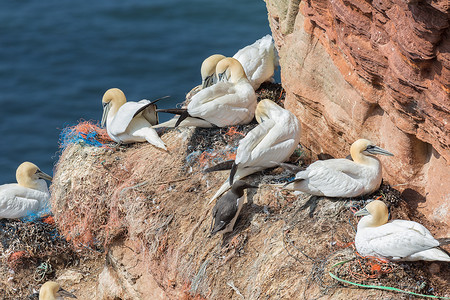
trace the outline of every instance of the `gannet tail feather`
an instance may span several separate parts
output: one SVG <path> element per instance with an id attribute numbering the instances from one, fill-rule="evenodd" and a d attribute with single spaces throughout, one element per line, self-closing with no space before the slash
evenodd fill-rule
<path id="1" fill-rule="evenodd" d="M 185 108 L 171 108 L 167 109 L 158 109 L 155 111 L 160 112 L 170 113 L 172 114 L 181 115 L 187 111 L 187 109 Z"/>
<path id="2" fill-rule="evenodd" d="M 438 240 L 440 246 L 446 245 L 450 244 L 450 238 L 440 238 L 436 239 Z"/>
<path id="3" fill-rule="evenodd" d="M 145 138 L 145 140 L 151 144 L 157 147 L 167 151 L 167 149 L 164 143 L 153 128 L 149 127 L 145 127 L 135 131 L 133 135 L 138 136 Z"/>
<path id="4" fill-rule="evenodd" d="M 188 117 L 190 117 L 190 115 L 187 110 L 187 109 L 181 114 L 180 115 L 180 116 L 177 121 L 175 125 L 175 127 L 178 127 L 180 123 Z"/>
<path id="5" fill-rule="evenodd" d="M 204 170 L 203 172 L 208 173 L 218 171 L 229 170 L 231 169 L 233 164 L 234 164 L 234 160 L 229 160 L 217 164 Z"/>

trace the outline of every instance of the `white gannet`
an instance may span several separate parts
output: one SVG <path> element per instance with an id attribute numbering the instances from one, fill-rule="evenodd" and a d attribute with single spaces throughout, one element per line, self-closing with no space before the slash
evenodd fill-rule
<path id="1" fill-rule="evenodd" d="M 26 217 L 31 214 L 40 212 L 47 207 L 50 194 L 45 180 L 51 181 L 52 177 L 43 172 L 34 164 L 30 162 L 24 162 L 17 168 L 16 175 L 17 183 L 7 184 L 0 185 L 0 218 L 6 218 L 10 219 Z"/>
<path id="2" fill-rule="evenodd" d="M 233 181 L 262 170 L 273 167 L 287 160 L 297 147 L 300 141 L 301 127 L 300 123 L 294 114 L 278 105 L 274 102 L 268 99 L 264 99 L 258 103 L 255 112 L 255 117 L 259 125 L 251 130 L 247 134 L 239 143 L 236 154 L 236 158 L 231 169 L 230 176 L 227 180 L 216 193 L 211 200 L 212 201 L 218 197 L 229 188 Z"/>
<path id="3" fill-rule="evenodd" d="M 215 126 L 222 127 L 233 125 L 239 125 L 248 124 L 253 118 L 257 102 L 256 94 L 248 81 L 244 71 L 240 63 L 236 60 L 232 58 L 224 58 L 217 63 L 216 69 L 216 73 L 219 78 L 219 82 L 207 88 L 203 89 L 192 97 L 191 101 L 183 112 L 178 110 L 181 114 L 175 125 L 186 126 L 209 127 Z M 157 110 L 169 112 L 171 110 Z"/>
<path id="4" fill-rule="evenodd" d="M 267 35 L 251 44 L 241 49 L 232 57 L 239 61 L 242 65 L 250 83 L 256 91 L 262 83 L 266 81 L 270 81 L 274 75 L 275 67 L 277 63 L 277 59 L 276 59 L 274 43 L 271 35 Z"/>
<path id="5" fill-rule="evenodd" d="M 65 298 L 63 297 L 73 298 L 77 298 L 76 296 L 61 288 L 59 284 L 53 281 L 48 281 L 41 286 L 39 294 L 39 300 L 61 300 Z"/>
<path id="6" fill-rule="evenodd" d="M 385 258 L 396 261 L 416 261 L 420 260 L 431 261 L 443 261 L 450 262 L 450 256 L 442 250 L 437 248 L 440 244 L 423 225 L 413 221 L 405 220 L 392 220 L 388 222 L 388 209 L 385 203 L 379 200 L 374 200 L 366 205 L 364 208 L 355 213 L 356 216 L 364 216 L 358 223 L 355 239 L 355 246 L 358 252 L 363 256 L 372 256 Z"/>
<path id="7" fill-rule="evenodd" d="M 103 109 L 102 121 L 100 122 L 103 128 L 106 122 L 107 133 L 112 139 L 118 143 L 125 143 L 142 142 L 146 141 L 157 147 L 167 150 L 165 145 L 156 132 L 151 126 L 158 124 L 158 119 L 155 102 L 151 102 L 148 100 L 142 100 L 138 102 L 127 102 L 125 95 L 119 88 L 113 88 L 106 91 L 102 99 Z"/>
<path id="8" fill-rule="evenodd" d="M 355 197 L 373 192 L 379 188 L 382 178 L 382 167 L 380 161 L 372 155 L 378 154 L 392 156 L 393 154 L 375 145 L 371 141 L 364 139 L 359 139 L 352 144 L 350 151 L 353 161 L 346 159 L 331 159 L 315 162 L 310 165 L 304 170 L 297 173 L 295 179 L 284 186 L 287 189 L 298 190 L 315 196 L 338 197 Z"/>
<path id="9" fill-rule="evenodd" d="M 230 191 L 223 195 L 216 203 L 212 211 L 211 236 L 217 233 L 227 233 L 233 231 L 234 225 L 238 217 L 243 205 L 244 201 L 244 189 L 251 188 L 258 188 L 243 181 L 237 180 L 232 186 Z"/>
<path id="10" fill-rule="evenodd" d="M 214 54 L 205 59 L 202 63 L 201 68 L 201 72 L 202 84 L 195 87 L 186 95 L 186 99 L 181 110 L 185 110 L 187 106 L 191 100 L 193 96 L 203 89 L 207 88 L 218 82 L 217 81 L 216 70 L 216 66 L 219 61 L 225 58 L 225 56 L 218 54 Z M 206 121 L 198 119 L 194 119 L 192 120 L 188 120 L 184 122 L 183 127 L 191 121 L 192 126 L 200 127 L 204 127 L 208 128 L 213 126 L 212 124 Z M 175 127 L 178 120 L 179 116 L 175 116 L 175 117 L 167 121 L 153 126 L 153 128 L 171 127 Z M 165 112 L 174 113 L 180 110 L 178 109 L 158 109 L 157 112 Z"/>

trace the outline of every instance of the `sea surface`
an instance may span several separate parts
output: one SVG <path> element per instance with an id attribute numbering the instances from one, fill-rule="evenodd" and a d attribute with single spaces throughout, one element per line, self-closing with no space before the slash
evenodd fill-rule
<path id="1" fill-rule="evenodd" d="M 0 184 L 15 182 L 15 170 L 22 161 L 31 161 L 40 167 L 42 171 L 51 174 L 60 154 L 59 143 L 59 134 L 64 127 L 77 124 L 79 120 L 100 120 L 102 112 L 101 98 L 108 88 L 117 87 L 123 90 L 128 100 L 153 99 L 168 95 L 169 99 L 161 100 L 157 105 L 162 108 L 173 107 L 184 100 L 185 94 L 193 87 L 201 82 L 200 65 L 205 58 L 217 52 L 230 57 L 239 49 L 270 33 L 265 2 L 261 0 L 232 0 L 222 1 L 200 0 L 129 0 L 125 1 L 109 0 L 51 0 L 33 1 L 29 0 L 13 1 L 0 0 Z M 170 115 L 160 115 L 160 121 L 168 120 Z"/>

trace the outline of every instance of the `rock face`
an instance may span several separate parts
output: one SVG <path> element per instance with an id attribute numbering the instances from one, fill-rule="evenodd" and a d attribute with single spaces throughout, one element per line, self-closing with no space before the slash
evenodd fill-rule
<path id="1" fill-rule="evenodd" d="M 381 158 L 384 168 L 384 178 L 403 192 L 413 208 L 417 209 L 437 225 L 442 221 L 441 233 L 449 235 L 450 215 L 450 186 L 447 181 L 450 176 L 450 101 L 449 97 L 450 81 L 450 48 L 449 5 L 447 0 L 423 1 L 379 0 L 375 1 L 351 0 L 284 1 L 278 0 L 266 0 L 270 24 L 279 53 L 282 83 L 286 91 L 286 107 L 297 114 L 303 125 L 302 143 L 318 154 L 325 153 L 338 157 L 347 156 L 351 142 L 361 137 L 370 139 L 395 154 L 395 158 Z"/>

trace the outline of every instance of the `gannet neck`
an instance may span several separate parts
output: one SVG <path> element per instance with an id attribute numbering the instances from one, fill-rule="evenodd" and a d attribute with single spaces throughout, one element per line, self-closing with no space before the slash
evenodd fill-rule
<path id="1" fill-rule="evenodd" d="M 38 182 L 39 178 L 36 173 L 40 171 L 38 167 L 34 164 L 30 162 L 24 162 L 17 168 L 16 173 L 16 177 L 17 183 L 21 186 L 33 189 L 39 189 L 40 186 Z"/>
<path id="2" fill-rule="evenodd" d="M 262 99 L 258 104 L 255 111 L 255 117 L 258 123 L 262 123 L 265 119 L 273 119 L 280 115 L 282 108 L 276 104 L 276 103 L 271 100 L 267 99 Z"/>
<path id="3" fill-rule="evenodd" d="M 232 83 L 236 83 L 244 79 L 248 81 L 247 77 L 243 68 L 239 61 L 233 58 L 228 57 L 223 59 L 217 63 L 216 70 L 216 74 L 223 74 L 226 72 L 228 77 L 228 73 L 227 71 L 229 71 L 229 76 L 228 80 Z"/>
<path id="4" fill-rule="evenodd" d="M 107 90 L 104 95 L 102 99 L 102 103 L 109 106 L 109 110 L 108 115 L 115 116 L 120 107 L 127 102 L 125 95 L 120 89 L 116 88 L 112 88 L 108 90 Z"/>
<path id="5" fill-rule="evenodd" d="M 236 180 L 238 181 L 234 182 L 231 188 L 232 192 L 237 195 L 238 195 L 239 198 L 243 196 L 244 192 L 245 189 L 250 188 L 256 188 L 258 187 L 249 184 L 244 181 L 240 180 Z"/>
<path id="6" fill-rule="evenodd" d="M 202 88 L 205 88 L 210 86 L 213 84 L 216 70 L 216 66 L 219 61 L 225 58 L 226 57 L 220 54 L 215 54 L 210 56 L 204 60 L 201 66 Z"/>

